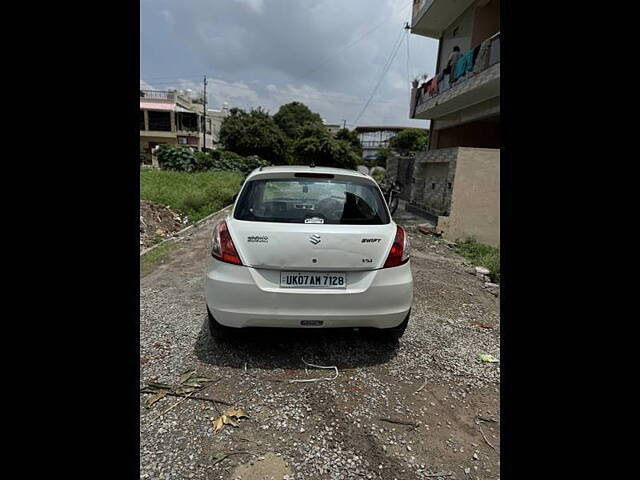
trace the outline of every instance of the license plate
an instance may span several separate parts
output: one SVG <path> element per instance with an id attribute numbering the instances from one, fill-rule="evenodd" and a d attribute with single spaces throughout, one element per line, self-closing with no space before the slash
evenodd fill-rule
<path id="1" fill-rule="evenodd" d="M 280 288 L 308 288 L 331 289 L 337 289 L 346 288 L 346 273 L 342 272 L 286 272 L 282 271 L 280 277 Z"/>

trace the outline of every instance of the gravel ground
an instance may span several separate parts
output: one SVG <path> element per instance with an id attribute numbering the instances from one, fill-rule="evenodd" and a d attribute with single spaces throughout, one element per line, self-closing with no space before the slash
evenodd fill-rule
<path id="1" fill-rule="evenodd" d="M 443 472 L 443 479 L 499 479 L 500 420 L 499 409 L 499 363 L 482 363 L 476 358 L 479 353 L 489 353 L 499 358 L 499 297 L 485 289 L 472 268 L 440 239 L 417 232 L 417 219 L 401 211 L 397 221 L 406 226 L 412 243 L 412 268 L 414 275 L 414 304 L 408 329 L 400 342 L 385 342 L 359 332 L 307 331 L 298 333 L 276 330 L 222 344 L 215 343 L 208 334 L 203 295 L 203 275 L 208 257 L 213 220 L 193 230 L 158 268 L 141 279 L 140 365 L 142 386 L 151 381 L 175 384 L 182 373 L 191 369 L 215 381 L 192 396 L 220 400 L 246 411 L 250 417 L 238 420 L 239 428 L 228 426 L 214 437 L 212 421 L 227 406 L 193 398 L 185 400 L 167 395 L 147 410 L 143 404 L 150 394 L 141 394 L 140 425 L 140 457 L 141 479 L 345 479 L 349 478 L 416 479 Z M 286 380 L 334 376 L 336 372 L 304 366 L 303 359 L 310 363 L 338 367 L 337 379 L 311 383 L 290 383 Z M 221 452 L 233 454 L 214 465 Z M 381 418 L 413 424 L 392 423 Z"/>

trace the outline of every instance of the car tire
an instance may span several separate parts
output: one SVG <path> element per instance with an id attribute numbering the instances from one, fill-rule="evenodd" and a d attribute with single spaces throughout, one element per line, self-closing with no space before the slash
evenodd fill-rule
<path id="1" fill-rule="evenodd" d="M 207 313 L 208 317 L 207 324 L 208 322 L 209 331 L 213 339 L 217 341 L 224 340 L 230 338 L 232 335 L 231 329 L 219 323 L 213 316 L 207 306 Z"/>
<path id="2" fill-rule="evenodd" d="M 382 338 L 390 340 L 399 340 L 403 336 L 408 324 L 409 319 L 411 311 L 410 309 L 402 323 L 395 327 L 375 330 L 376 335 Z"/>

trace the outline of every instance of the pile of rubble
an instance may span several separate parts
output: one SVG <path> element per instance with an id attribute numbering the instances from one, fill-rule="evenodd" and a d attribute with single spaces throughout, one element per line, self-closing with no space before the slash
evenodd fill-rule
<path id="1" fill-rule="evenodd" d="M 190 220 L 186 215 L 180 212 L 163 205 L 153 202 L 140 200 L 140 250 L 143 250 L 169 237 L 186 227 Z"/>

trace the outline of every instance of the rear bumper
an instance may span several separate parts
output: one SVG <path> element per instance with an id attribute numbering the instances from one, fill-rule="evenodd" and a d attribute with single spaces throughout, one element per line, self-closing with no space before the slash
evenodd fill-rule
<path id="1" fill-rule="evenodd" d="M 205 278 L 205 296 L 207 305 L 211 313 L 220 324 L 231 327 L 322 328 L 361 327 L 392 328 L 403 322 L 412 305 L 413 295 L 413 281 L 409 262 L 399 267 L 363 272 L 347 272 L 347 290 L 308 290 L 279 288 L 279 271 L 253 268 L 228 264 L 212 259 Z M 304 321 L 323 322 L 316 325 L 303 325 Z"/>

